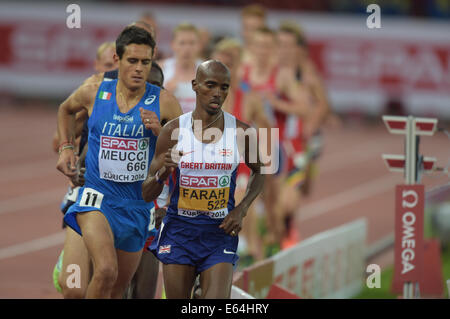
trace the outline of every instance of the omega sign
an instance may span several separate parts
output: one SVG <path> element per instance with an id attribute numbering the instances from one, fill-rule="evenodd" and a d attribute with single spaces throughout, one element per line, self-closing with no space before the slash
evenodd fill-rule
<path id="1" fill-rule="evenodd" d="M 396 189 L 396 206 L 395 229 L 395 276 L 394 280 L 403 282 L 407 281 L 416 282 L 420 281 L 421 272 L 423 264 L 423 253 L 424 245 L 423 241 L 424 213 L 424 185 L 398 185 Z"/>

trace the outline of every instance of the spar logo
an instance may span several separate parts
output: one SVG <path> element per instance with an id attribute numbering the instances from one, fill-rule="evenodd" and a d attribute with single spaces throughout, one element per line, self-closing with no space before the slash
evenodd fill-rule
<path id="1" fill-rule="evenodd" d="M 229 176 L 222 176 L 219 181 L 219 185 L 222 187 L 225 187 L 229 185 L 230 181 L 230 180 Z"/>
<path id="2" fill-rule="evenodd" d="M 101 147 L 106 149 L 123 150 L 128 150 L 137 151 L 138 149 L 138 140 L 136 139 L 129 139 L 113 137 L 106 136 L 102 136 L 101 139 Z M 143 140 L 139 143 L 139 147 L 142 142 L 143 141 L 148 144 L 148 142 L 144 140 Z"/>
<path id="3" fill-rule="evenodd" d="M 205 188 L 216 188 L 218 185 L 218 177 L 216 176 L 194 176 L 182 175 L 180 179 L 180 186 L 188 187 Z"/>
<path id="4" fill-rule="evenodd" d="M 139 142 L 139 149 L 141 150 L 145 150 L 147 149 L 149 144 L 147 140 L 148 139 L 141 139 Z"/>

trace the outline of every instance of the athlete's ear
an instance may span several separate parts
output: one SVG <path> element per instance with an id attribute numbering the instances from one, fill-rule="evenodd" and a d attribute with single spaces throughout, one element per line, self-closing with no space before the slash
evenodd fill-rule
<path id="1" fill-rule="evenodd" d="M 192 88 L 194 92 L 197 92 L 197 82 L 194 78 L 191 83 L 192 83 Z"/>
<path id="2" fill-rule="evenodd" d="M 118 64 L 119 60 L 119 57 L 116 52 L 115 52 L 113 56 L 114 63 L 117 64 Z"/>

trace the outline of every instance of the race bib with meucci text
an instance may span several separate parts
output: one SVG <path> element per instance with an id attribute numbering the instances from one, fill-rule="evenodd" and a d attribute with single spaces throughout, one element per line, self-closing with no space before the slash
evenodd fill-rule
<path id="1" fill-rule="evenodd" d="M 100 136 L 100 146 L 98 158 L 99 160 L 99 166 L 100 178 L 107 180 L 118 182 L 133 182 L 145 180 L 147 175 L 149 142 L 149 138 L 123 138 L 107 136 Z"/>

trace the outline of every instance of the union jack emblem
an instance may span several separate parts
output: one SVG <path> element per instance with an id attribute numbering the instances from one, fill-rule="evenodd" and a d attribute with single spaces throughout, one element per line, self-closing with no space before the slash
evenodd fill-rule
<path id="1" fill-rule="evenodd" d="M 219 154 L 223 156 L 231 156 L 232 154 L 232 150 L 230 149 L 223 149 L 219 151 Z"/>
<path id="2" fill-rule="evenodd" d="M 171 245 L 163 245 L 159 247 L 159 254 L 168 253 L 172 252 L 171 251 Z"/>

